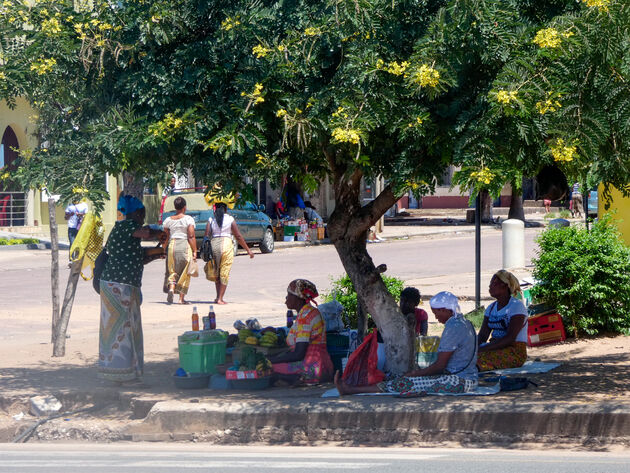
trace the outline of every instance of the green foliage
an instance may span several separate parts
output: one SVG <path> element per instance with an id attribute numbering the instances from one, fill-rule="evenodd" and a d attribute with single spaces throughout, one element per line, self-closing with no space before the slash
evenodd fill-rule
<path id="1" fill-rule="evenodd" d="M 578 226 L 546 229 L 538 238 L 539 254 L 534 260 L 535 269 L 532 276 L 542 282 L 531 289 L 533 298 L 544 301 L 557 309 L 564 319 L 570 322 L 575 333 L 594 334 L 604 332 L 630 334 L 630 248 L 626 247 L 620 239 L 617 229 L 612 225 L 610 217 L 606 217 L 593 224 L 590 232 Z"/>
<path id="2" fill-rule="evenodd" d="M 36 244 L 40 242 L 39 240 L 32 238 L 14 239 L 0 238 L 0 246 L 14 245 L 31 244 Z"/>
<path id="3" fill-rule="evenodd" d="M 485 310 L 485 306 L 480 306 L 479 308 L 472 311 L 468 313 L 464 314 L 464 317 L 472 323 L 476 330 L 478 330 L 481 328 L 484 318 Z"/>
<path id="4" fill-rule="evenodd" d="M 564 209 L 559 212 L 559 217 L 562 218 L 567 219 L 571 217 L 571 212 L 568 210 Z"/>
<path id="5" fill-rule="evenodd" d="M 331 291 L 323 296 L 325 302 L 329 302 L 335 299 L 343 305 L 344 309 L 343 322 L 348 327 L 357 328 L 357 313 L 358 303 L 357 294 L 354 288 L 353 284 L 348 275 L 345 275 L 337 279 L 332 280 L 332 287 Z M 394 298 L 398 302 L 400 298 L 400 294 L 405 286 L 404 281 L 398 278 L 380 275 L 389 292 Z"/>

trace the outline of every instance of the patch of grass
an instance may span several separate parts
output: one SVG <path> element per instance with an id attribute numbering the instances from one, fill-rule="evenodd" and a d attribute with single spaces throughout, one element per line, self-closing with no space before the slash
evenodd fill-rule
<path id="1" fill-rule="evenodd" d="M 36 244 L 41 242 L 37 239 L 31 238 L 18 239 L 14 239 L 0 238 L 0 246 L 16 245 L 27 244 Z"/>
<path id="2" fill-rule="evenodd" d="M 479 328 L 480 330 L 484 318 L 485 306 L 480 306 L 479 308 L 465 314 L 464 313 L 464 317 L 470 321 L 478 332 Z"/>

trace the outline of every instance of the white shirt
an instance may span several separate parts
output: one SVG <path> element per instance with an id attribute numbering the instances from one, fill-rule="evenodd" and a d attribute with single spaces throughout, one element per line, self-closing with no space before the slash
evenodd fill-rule
<path id="1" fill-rule="evenodd" d="M 228 214 L 224 214 L 223 223 L 220 229 L 218 226 L 218 224 L 214 218 L 215 217 L 210 217 L 208 221 L 210 222 L 211 230 L 211 234 L 212 238 L 219 237 L 232 237 L 231 225 L 233 221 L 234 223 L 234 218 Z"/>
<path id="2" fill-rule="evenodd" d="M 170 234 L 170 239 L 187 239 L 188 235 L 188 228 L 190 225 L 195 226 L 194 218 L 188 215 L 184 215 L 182 218 L 176 219 L 169 217 L 164 221 L 163 225 L 164 229 L 168 229 Z"/>
<path id="3" fill-rule="evenodd" d="M 84 202 L 80 202 L 76 204 L 69 204 L 66 208 L 64 213 L 70 213 L 72 214 L 68 221 L 68 228 L 79 229 L 83 218 L 88 211 L 88 204 Z"/>
<path id="4" fill-rule="evenodd" d="M 486 310 L 484 315 L 488 318 L 488 325 L 492 332 L 492 339 L 500 339 L 506 336 L 508 326 L 513 316 L 521 315 L 525 315 L 525 321 L 515 340 L 517 342 L 527 342 L 528 321 L 527 316 L 528 312 L 523 303 L 514 297 L 511 297 L 507 305 L 497 311 L 497 302 L 492 303 Z"/>

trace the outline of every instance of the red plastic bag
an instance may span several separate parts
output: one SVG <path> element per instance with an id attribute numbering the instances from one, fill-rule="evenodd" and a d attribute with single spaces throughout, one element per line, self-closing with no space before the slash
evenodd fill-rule
<path id="1" fill-rule="evenodd" d="M 362 343 L 350 356 L 343 374 L 342 379 L 347 385 L 356 386 L 361 386 L 372 385 L 383 381 L 385 377 L 384 373 L 377 368 L 378 357 L 377 352 L 378 347 L 377 336 L 377 331 L 375 328 L 373 332 L 367 335 Z"/>

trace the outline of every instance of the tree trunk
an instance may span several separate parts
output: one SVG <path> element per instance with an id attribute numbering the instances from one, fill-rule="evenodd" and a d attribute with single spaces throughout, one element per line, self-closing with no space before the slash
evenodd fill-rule
<path id="1" fill-rule="evenodd" d="M 55 329 L 59 319 L 59 253 L 58 226 L 56 220 L 56 203 L 54 198 L 49 197 L 48 202 L 50 231 L 51 239 L 51 282 L 52 304 L 51 337 L 51 343 L 54 343 L 54 339 Z"/>
<path id="2" fill-rule="evenodd" d="M 361 176 L 358 172 L 349 179 L 340 172 L 335 178 L 335 209 L 329 220 L 328 229 L 330 237 L 339 255 L 341 261 L 356 290 L 359 302 L 371 315 L 383 338 L 386 348 L 386 363 L 385 370 L 395 375 L 401 375 L 414 366 L 414 331 L 400 311 L 398 306 L 386 287 L 367 250 L 365 234 L 367 230 L 398 200 L 389 187 L 368 204 L 361 208 L 359 197 L 359 187 Z"/>
<path id="3" fill-rule="evenodd" d="M 508 215 L 508 219 L 517 219 L 525 221 L 525 217 L 524 212 L 522 194 L 522 189 L 517 187 L 513 182 L 512 185 L 512 190 L 510 207 Z"/>
<path id="4" fill-rule="evenodd" d="M 71 269 L 65 293 L 60 317 L 53 334 L 53 357 L 61 357 L 65 356 L 65 349 L 67 326 L 68 326 L 79 277 L 81 271 L 82 259 L 81 259 L 71 263 Z"/>
<path id="5" fill-rule="evenodd" d="M 492 208 L 492 204 L 493 204 L 491 196 L 487 190 L 480 190 L 481 212 L 481 223 L 493 223 Z"/>

